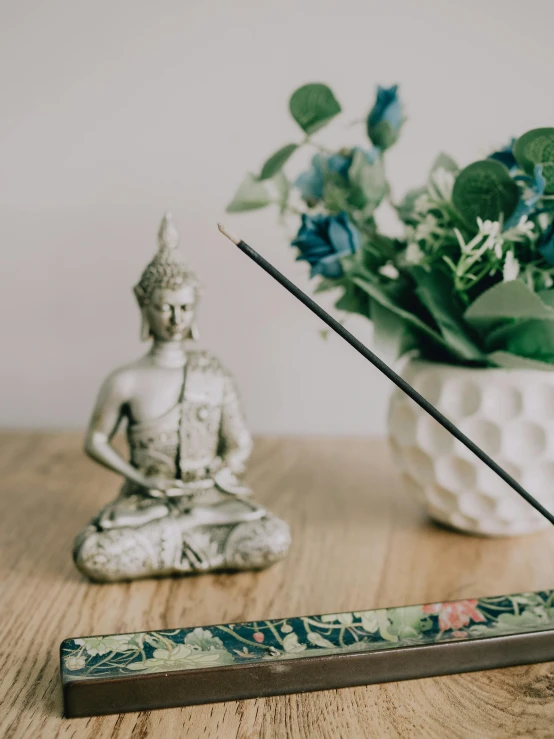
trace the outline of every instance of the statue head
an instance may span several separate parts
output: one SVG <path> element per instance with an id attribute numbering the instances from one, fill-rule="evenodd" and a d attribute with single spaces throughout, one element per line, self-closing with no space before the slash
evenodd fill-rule
<path id="1" fill-rule="evenodd" d="M 188 338 L 196 338 L 195 311 L 200 293 L 200 284 L 196 276 L 183 260 L 177 249 L 179 236 L 170 213 L 165 213 L 158 232 L 158 251 L 143 273 L 138 284 L 133 289 L 142 313 L 142 336 L 144 340 L 152 337 L 164 341 L 182 341 Z"/>

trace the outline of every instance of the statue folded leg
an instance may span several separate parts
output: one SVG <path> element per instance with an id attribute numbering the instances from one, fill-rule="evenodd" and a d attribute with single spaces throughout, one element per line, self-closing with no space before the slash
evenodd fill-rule
<path id="1" fill-rule="evenodd" d="M 76 537 L 74 549 L 74 560 L 79 570 L 92 580 L 103 582 L 216 570 L 263 569 L 286 556 L 290 544 L 290 533 L 287 524 L 256 504 L 240 499 L 228 499 L 215 505 L 194 507 L 186 512 L 179 512 L 177 507 L 165 505 L 157 500 L 130 496 L 108 505 L 91 524 Z"/>

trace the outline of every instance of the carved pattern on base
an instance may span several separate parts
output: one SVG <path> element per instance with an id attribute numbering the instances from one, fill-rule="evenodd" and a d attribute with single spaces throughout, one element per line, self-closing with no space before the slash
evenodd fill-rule
<path id="1" fill-rule="evenodd" d="M 125 527 L 103 530 L 92 523 L 76 537 L 73 555 L 76 566 L 84 575 L 94 581 L 105 582 L 174 574 L 226 570 L 263 569 L 281 559 L 287 554 L 291 541 L 289 528 L 285 521 L 267 513 L 257 520 L 243 521 L 232 524 L 191 526 L 189 514 L 155 520 L 137 528 Z"/>

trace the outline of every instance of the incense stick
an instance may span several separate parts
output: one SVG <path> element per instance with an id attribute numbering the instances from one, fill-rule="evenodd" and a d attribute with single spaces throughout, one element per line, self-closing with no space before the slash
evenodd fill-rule
<path id="1" fill-rule="evenodd" d="M 218 224 L 219 231 L 233 242 L 237 247 L 323 321 L 335 332 L 370 362 L 465 446 L 551 523 L 554 524 L 554 516 L 509 474 L 447 418 L 432 404 L 421 395 L 407 382 L 312 299 L 249 245 L 242 240 L 231 235 L 222 224 Z"/>

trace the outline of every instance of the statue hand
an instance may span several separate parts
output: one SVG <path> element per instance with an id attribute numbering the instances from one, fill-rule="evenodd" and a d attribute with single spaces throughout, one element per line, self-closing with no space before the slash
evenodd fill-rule
<path id="1" fill-rule="evenodd" d="M 177 488 L 185 490 L 185 485 L 181 480 L 177 480 L 159 477 L 149 477 L 144 480 L 143 485 L 152 497 L 164 497 L 171 491 Z"/>
<path id="2" fill-rule="evenodd" d="M 213 478 L 217 488 L 226 493 L 236 495 L 249 495 L 253 492 L 241 482 L 230 468 L 224 467 L 215 474 Z"/>

